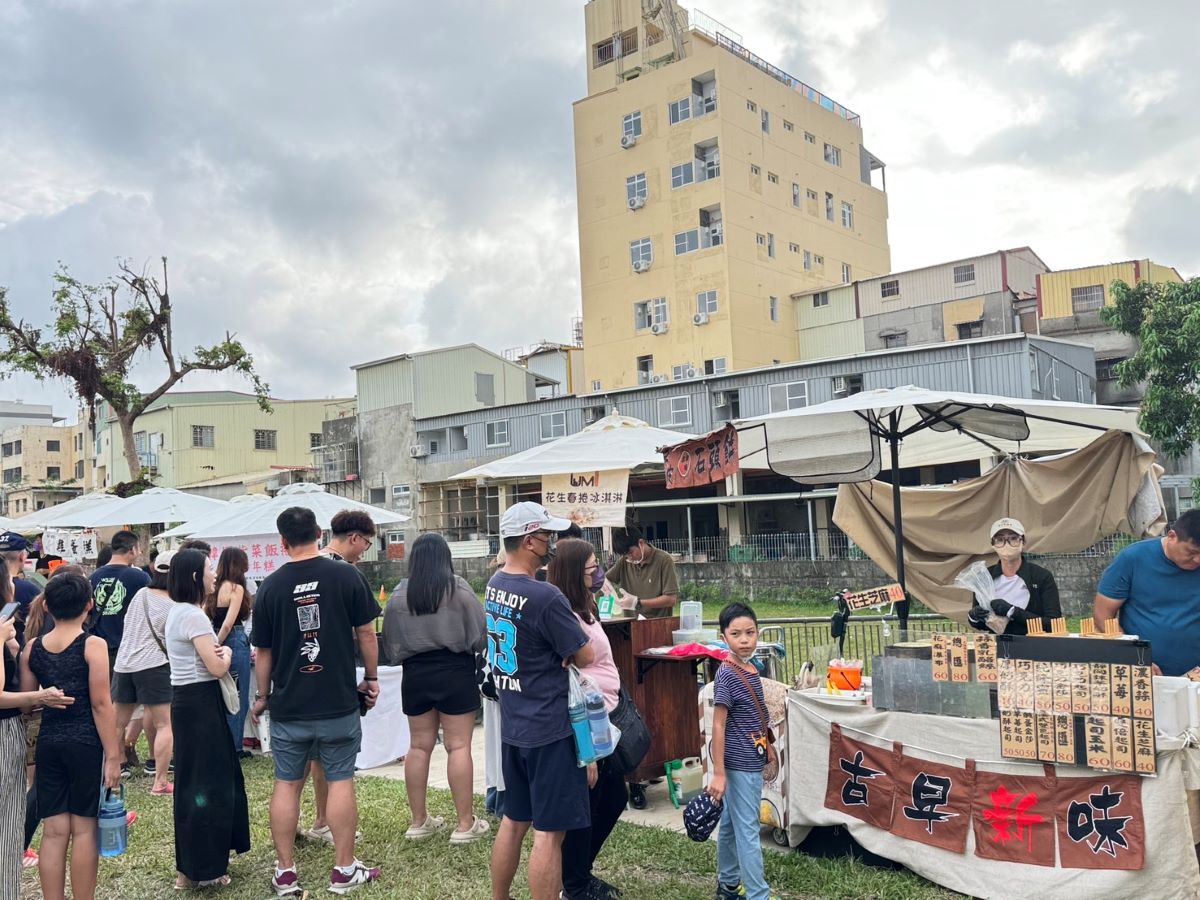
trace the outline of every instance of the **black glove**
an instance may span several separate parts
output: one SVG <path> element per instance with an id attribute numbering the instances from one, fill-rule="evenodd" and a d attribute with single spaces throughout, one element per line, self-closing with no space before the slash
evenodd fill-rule
<path id="1" fill-rule="evenodd" d="M 988 628 L 986 621 L 989 614 L 989 610 L 979 605 L 973 605 L 968 614 L 968 624 L 975 629 L 987 632 Z"/>
<path id="2" fill-rule="evenodd" d="M 996 598 L 991 601 L 991 609 L 996 615 L 1003 616 L 1007 616 L 1012 612 L 1014 608 L 1012 604 L 1002 599 Z"/>

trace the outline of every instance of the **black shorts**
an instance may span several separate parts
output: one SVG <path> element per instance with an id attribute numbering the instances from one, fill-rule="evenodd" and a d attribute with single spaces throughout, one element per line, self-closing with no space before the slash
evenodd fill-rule
<path id="1" fill-rule="evenodd" d="M 40 740 L 35 753 L 38 816 L 43 819 L 66 813 L 82 817 L 98 817 L 104 754 L 102 747 L 95 745 L 68 743 L 49 743 Z"/>
<path id="2" fill-rule="evenodd" d="M 536 830 L 544 832 L 560 832 L 590 827 L 590 803 L 586 769 L 578 766 L 574 736 L 570 735 L 550 744 L 531 748 L 519 747 L 504 743 L 502 747 L 502 766 L 505 783 L 504 816 L 519 822 L 531 822 Z"/>
<path id="3" fill-rule="evenodd" d="M 124 704 L 163 705 L 170 704 L 172 696 L 169 663 L 158 667 L 130 673 L 116 672 L 113 677 L 112 686 L 112 699 L 114 703 Z"/>
<path id="4" fill-rule="evenodd" d="M 458 715 L 474 713 L 480 708 L 481 699 L 476 678 L 474 655 L 440 650 L 416 655 L 403 662 L 401 689 L 402 710 L 406 716 L 419 716 L 435 709 L 441 714 Z"/>

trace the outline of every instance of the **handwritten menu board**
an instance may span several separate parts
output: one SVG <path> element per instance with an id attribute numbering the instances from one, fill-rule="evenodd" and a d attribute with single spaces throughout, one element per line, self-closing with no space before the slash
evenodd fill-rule
<path id="1" fill-rule="evenodd" d="M 1148 644 L 1138 641 L 1082 641 L 1072 638 L 1001 636 L 996 643 L 995 668 L 1001 727 L 1001 754 L 1004 758 L 1074 765 L 1126 773 L 1155 774 L 1153 680 Z"/>
<path id="2" fill-rule="evenodd" d="M 995 636 L 989 635 L 974 635 L 976 680 L 985 683 L 996 683 L 998 678 L 997 668 L 996 645 Z"/>

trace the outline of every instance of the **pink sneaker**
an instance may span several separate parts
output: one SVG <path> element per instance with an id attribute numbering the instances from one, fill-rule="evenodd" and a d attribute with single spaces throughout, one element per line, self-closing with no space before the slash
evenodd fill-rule
<path id="1" fill-rule="evenodd" d="M 378 880 L 381 873 L 379 867 L 369 868 L 363 865 L 359 860 L 355 859 L 350 874 L 344 873 L 336 866 L 331 870 L 329 892 L 337 894 L 346 894 L 365 884 Z"/>

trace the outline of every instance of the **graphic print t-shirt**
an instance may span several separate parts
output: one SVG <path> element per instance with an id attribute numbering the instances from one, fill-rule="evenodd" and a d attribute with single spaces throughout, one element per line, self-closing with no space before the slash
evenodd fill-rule
<path id="1" fill-rule="evenodd" d="M 272 691 L 269 710 L 272 717 L 279 720 L 335 718 L 358 711 L 353 629 L 371 622 L 381 613 L 362 575 L 348 564 L 319 556 L 286 564 L 263 580 L 256 595 L 251 638 L 253 646 L 268 649 L 272 652 Z"/>
<path id="2" fill-rule="evenodd" d="M 571 735 L 568 707 L 568 675 L 561 662 L 587 644 L 587 639 L 566 598 L 557 587 L 525 575 L 512 575 L 499 570 L 489 581 L 484 597 L 488 634 L 488 655 L 497 684 L 502 716 L 502 742 L 513 746 L 534 747 L 546 745 Z"/>
<path id="3" fill-rule="evenodd" d="M 140 589 L 149 585 L 151 579 L 144 571 L 133 566 L 121 564 L 108 564 L 95 570 L 90 577 L 93 590 L 95 623 L 92 629 L 92 633 L 105 639 L 111 651 L 118 648 L 122 639 L 125 613 L 132 598 Z"/>

